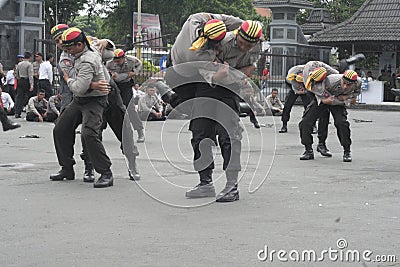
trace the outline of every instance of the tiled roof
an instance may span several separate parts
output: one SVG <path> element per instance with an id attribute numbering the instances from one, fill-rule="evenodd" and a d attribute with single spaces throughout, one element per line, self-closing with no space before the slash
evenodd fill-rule
<path id="1" fill-rule="evenodd" d="M 332 27 L 334 23 L 332 19 L 331 18 L 329 11 L 325 8 L 317 8 L 313 10 L 312 10 L 308 19 L 307 18 L 307 22 L 301 25 L 301 28 L 304 34 L 309 35 L 310 35 L 322 30 L 331 28 Z"/>
<path id="2" fill-rule="evenodd" d="M 367 0 L 351 18 L 329 29 L 324 30 L 314 34 L 308 43 L 315 44 L 326 45 L 338 43 L 370 41 L 387 41 L 391 42 L 396 41 L 400 41 L 400 0 Z"/>
<path id="3" fill-rule="evenodd" d="M 302 6 L 303 8 L 307 8 L 307 7 L 311 8 L 315 5 L 311 2 L 306 0 L 254 0 L 254 3 L 255 7 L 268 7 L 280 5 L 286 5 L 290 4 L 293 5 Z"/>

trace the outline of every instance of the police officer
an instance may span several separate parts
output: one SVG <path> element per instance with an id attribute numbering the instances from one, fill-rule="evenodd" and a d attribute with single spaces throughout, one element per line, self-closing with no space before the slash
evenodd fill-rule
<path id="1" fill-rule="evenodd" d="M 327 76 L 323 72 L 322 67 L 310 71 L 310 68 L 305 68 L 303 73 L 305 81 L 306 88 L 316 95 L 315 104 L 310 104 L 304 114 L 299 126 L 300 130 L 301 142 L 305 147 L 305 151 L 300 160 L 308 160 L 314 158 L 312 147 L 312 138 L 309 129 L 320 113 L 327 109 L 333 116 L 336 129 L 339 140 L 344 150 L 343 157 L 343 162 L 351 162 L 352 160 L 350 147 L 351 145 L 350 128 L 350 124 L 347 119 L 347 114 L 346 106 L 355 103 L 357 97 L 361 91 L 361 79 L 354 70 L 346 70 L 343 74 L 331 74 Z M 325 142 L 326 136 L 319 136 L 320 143 Z"/>
<path id="2" fill-rule="evenodd" d="M 302 101 L 305 110 L 311 101 L 310 97 L 304 87 L 303 78 L 303 73 L 304 65 L 298 65 L 289 69 L 286 79 L 286 83 L 291 87 L 291 89 L 286 97 L 281 120 L 283 124 L 281 129 L 280 129 L 279 133 L 287 133 L 287 124 L 290 119 L 291 110 L 298 97 L 300 97 Z"/>
<path id="3" fill-rule="evenodd" d="M 107 69 L 111 74 L 113 79 L 117 85 L 120 91 L 123 102 L 127 109 L 133 95 L 132 87 L 134 83 L 133 79 L 142 67 L 142 62 L 135 57 L 126 55 L 122 49 L 115 49 L 113 60 L 108 61 L 106 65 Z M 129 111 L 130 120 L 134 129 L 138 132 L 138 137 L 137 142 L 142 144 L 145 140 L 143 129 L 143 125 L 136 111 L 132 105 L 132 110 Z"/>
<path id="4" fill-rule="evenodd" d="M 128 172 L 131 180 L 139 180 L 140 177 L 136 162 L 136 157 L 140 154 L 133 140 L 125 138 L 126 142 L 122 143 L 122 138 L 123 132 L 126 137 L 133 136 L 133 133 L 128 124 L 123 128 L 124 119 L 126 110 L 121 98 L 118 87 L 112 81 L 103 64 L 103 68 L 106 80 L 102 80 L 98 82 L 91 82 L 91 89 L 106 89 L 110 88 L 109 82 L 112 84 L 111 89 L 108 95 L 108 104 L 104 114 L 102 129 L 105 128 L 108 123 L 117 138 L 121 143 L 121 148 L 128 160 Z M 69 28 L 67 24 L 58 24 L 52 28 L 51 33 L 59 48 L 63 51 L 60 57 L 59 67 L 60 73 L 67 72 L 70 77 L 76 77 L 76 70 L 74 67 L 74 57 L 67 53 L 62 45 L 61 36 L 64 31 Z M 99 40 L 93 37 L 87 37 L 91 42 L 91 47 L 102 56 L 103 63 L 113 58 L 113 51 L 115 47 L 111 40 L 105 39 Z M 80 156 L 84 160 L 85 168 L 83 179 L 84 182 L 94 182 L 94 173 L 93 166 L 86 152 L 85 143 L 82 137 L 83 151 Z M 60 79 L 62 96 L 62 111 L 72 100 L 72 93 L 64 79 Z"/>
<path id="5" fill-rule="evenodd" d="M 69 28 L 63 32 L 61 39 L 63 44 L 66 48 L 67 52 L 75 56 L 74 66 L 77 72 L 76 78 L 70 78 L 67 72 L 64 71 L 64 78 L 67 82 L 68 86 L 74 95 L 73 101 L 67 106 L 53 130 L 53 134 L 56 151 L 59 163 L 62 168 L 57 174 L 49 176 L 51 180 L 61 180 L 65 179 L 72 180 L 75 178 L 73 167 L 75 161 L 73 158 L 73 148 L 75 137 L 75 130 L 80 123 L 82 123 L 81 133 L 86 146 L 88 155 L 96 171 L 102 175 L 94 185 L 95 188 L 113 186 L 113 178 L 111 170 L 111 162 L 100 139 L 99 135 L 104 109 L 107 105 L 107 99 L 108 89 L 98 90 L 89 89 L 91 81 L 99 81 L 105 79 L 102 62 L 100 56 L 90 48 L 90 45 L 84 33 L 79 28 Z"/>
<path id="6" fill-rule="evenodd" d="M 15 107 L 15 118 L 21 118 L 21 114 L 23 107 L 27 104 L 29 92 L 32 92 L 34 88 L 33 71 L 33 67 L 30 61 L 32 56 L 30 52 L 24 52 L 24 57 L 22 61 L 18 63 L 16 71 L 17 85 L 17 91 Z"/>
<path id="7" fill-rule="evenodd" d="M 163 97 L 164 102 L 170 103 L 172 107 L 182 109 L 181 113 L 190 114 L 190 104 L 179 105 L 194 97 L 196 83 L 199 79 L 197 70 L 193 70 L 196 68 L 185 63 L 198 61 L 211 62 L 216 61 L 217 49 L 217 45 L 223 38 L 226 35 L 221 33 L 220 29 L 225 28 L 229 30 L 237 29 L 243 21 L 242 19 L 228 15 L 222 14 L 215 14 L 202 12 L 190 15 L 186 21 L 177 37 L 175 42 L 171 49 L 170 58 L 170 63 L 173 67 L 167 69 L 165 77 L 166 83 L 178 94 L 165 94 L 168 90 L 159 83 L 157 88 Z M 220 20 L 223 23 L 215 23 Z"/>
<path id="8" fill-rule="evenodd" d="M 227 180 L 225 188 L 218 194 L 216 202 L 231 202 L 239 199 L 238 182 L 238 178 L 241 167 L 240 161 L 241 147 L 242 129 L 239 124 L 239 92 L 247 85 L 245 77 L 251 77 L 255 69 L 261 50 L 260 39 L 262 35 L 262 28 L 261 24 L 255 21 L 245 20 L 237 30 L 228 32 L 220 44 L 220 51 L 216 58 L 223 64 L 213 76 L 208 73 L 204 77 L 208 84 L 212 84 L 214 80 L 218 81 L 219 73 L 223 73 L 226 65 L 239 71 L 229 70 L 226 81 L 216 88 L 199 89 L 195 96 L 211 97 L 217 99 L 231 108 L 231 112 L 222 112 L 224 118 L 217 120 L 216 128 L 216 132 L 224 161 L 223 166 Z M 192 140 L 199 141 L 198 134 L 208 136 L 207 130 L 201 130 L 201 125 L 210 123 L 209 119 L 206 118 L 194 120 L 192 126 L 194 131 Z M 207 113 L 208 107 L 204 107 L 202 111 Z M 218 119 L 220 114 L 216 115 Z M 210 171 L 209 167 L 206 171 Z"/>

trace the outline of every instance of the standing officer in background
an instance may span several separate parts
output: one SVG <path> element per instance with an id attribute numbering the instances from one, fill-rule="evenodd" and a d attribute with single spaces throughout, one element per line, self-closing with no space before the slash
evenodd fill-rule
<path id="1" fill-rule="evenodd" d="M 18 63 L 16 71 L 17 85 L 17 91 L 15 109 L 15 118 L 21 118 L 21 114 L 23 107 L 27 104 L 29 93 L 33 91 L 34 86 L 33 73 L 33 67 L 30 61 L 32 56 L 30 52 L 25 52 L 24 57 L 22 61 Z"/>
<path id="2" fill-rule="evenodd" d="M 66 48 L 67 52 L 75 56 L 74 66 L 77 73 L 76 78 L 70 78 L 68 74 L 64 71 L 64 78 L 67 82 L 68 86 L 74 95 L 73 101 L 68 106 L 60 116 L 59 120 L 53 130 L 53 134 L 56 151 L 59 163 L 62 168 L 57 174 L 49 176 L 51 180 L 61 180 L 65 179 L 73 180 L 75 176 L 73 168 L 75 161 L 73 157 L 74 151 L 75 131 L 78 125 L 82 122 L 81 134 L 86 146 L 88 155 L 96 171 L 102 175 L 94 185 L 95 188 L 113 186 L 113 178 L 111 170 L 111 161 L 107 155 L 99 136 L 100 128 L 102 124 L 103 112 L 107 105 L 107 99 L 108 89 L 100 90 L 94 90 L 89 88 L 92 81 L 96 82 L 105 79 L 103 67 L 100 56 L 90 48 L 90 45 L 84 33 L 79 28 L 69 28 L 62 33 L 62 43 Z"/>
<path id="3" fill-rule="evenodd" d="M 118 86 L 120 90 L 124 105 L 127 107 L 132 97 L 133 93 L 132 88 L 134 84 L 134 79 L 135 75 L 139 72 L 142 67 L 142 62 L 137 58 L 133 56 L 127 56 L 122 49 L 116 49 L 114 52 L 114 60 L 107 62 L 106 66 L 109 72 L 111 73 L 112 77 Z"/>
<path id="4" fill-rule="evenodd" d="M 346 70 L 343 74 L 331 74 L 327 76 L 323 72 L 322 67 L 312 70 L 314 64 L 318 64 L 318 62 L 314 62 L 304 68 L 303 74 L 305 79 L 305 85 L 306 89 L 311 91 L 316 97 L 306 110 L 300 123 L 299 123 L 301 142 L 305 147 L 304 155 L 299 159 L 304 160 L 314 159 L 312 147 L 313 140 L 309 129 L 311 124 L 315 122 L 319 115 L 327 111 L 332 113 L 339 140 L 344 150 L 343 159 L 344 162 L 352 162 L 350 146 L 351 146 L 351 137 L 350 124 L 347 119 L 347 114 L 346 106 L 355 103 L 357 97 L 361 91 L 361 79 L 354 70 Z M 319 147 L 325 143 L 327 135 L 323 136 L 319 136 Z"/>
<path id="5" fill-rule="evenodd" d="M 108 105 L 104 113 L 102 129 L 105 128 L 107 123 L 109 124 L 116 137 L 121 143 L 121 149 L 128 160 L 128 172 L 131 180 L 139 180 L 140 176 L 137 167 L 136 158 L 139 154 L 138 150 L 134 143 L 133 139 L 125 139 L 125 149 L 123 149 L 122 140 L 122 135 L 131 136 L 133 137 L 133 133 L 130 127 L 125 127 L 123 130 L 123 123 L 126 110 L 121 98 L 118 87 L 112 82 L 108 73 L 103 64 L 103 68 L 106 80 L 97 82 L 91 82 L 90 88 L 97 90 L 106 89 L 110 86 L 108 82 L 112 84 L 110 93 L 108 95 Z M 74 78 L 76 75 L 76 70 L 74 67 L 74 62 L 75 58 L 66 52 L 65 48 L 62 44 L 61 36 L 63 32 L 69 28 L 67 24 L 58 24 L 52 28 L 51 33 L 56 42 L 59 49 L 63 51 L 58 65 L 60 73 L 67 72 L 70 77 Z M 101 56 L 103 63 L 113 58 L 115 46 L 111 40 L 105 39 L 100 40 L 94 37 L 88 37 L 91 43 L 91 47 Z M 82 139 L 83 152 L 79 156 L 84 160 L 85 168 L 83 179 L 84 182 L 94 182 L 95 179 L 93 166 L 86 152 L 85 141 Z M 72 93 L 64 79 L 60 79 L 62 94 L 62 111 L 72 100 Z M 63 102 L 63 97 L 67 97 L 68 100 Z"/>
<path id="6" fill-rule="evenodd" d="M 45 98 L 48 100 L 54 93 L 53 92 L 53 85 L 52 87 L 53 79 L 53 70 L 52 61 L 54 61 L 54 57 L 53 55 L 49 53 L 46 57 L 46 61 L 42 61 L 39 66 L 39 90 L 41 89 L 45 90 L 45 94 L 46 94 Z M 42 53 L 38 53 L 34 56 L 39 55 L 42 57 Z"/>
<path id="7" fill-rule="evenodd" d="M 127 56 L 122 49 L 116 49 L 114 52 L 114 56 L 113 60 L 108 61 L 106 65 L 107 69 L 111 74 L 112 78 L 115 82 L 119 88 L 122 99 L 125 106 L 127 109 L 133 95 L 134 76 L 139 72 L 142 67 L 142 62 L 135 57 L 131 56 Z M 145 140 L 142 121 L 139 118 L 138 114 L 133 107 L 128 113 L 134 129 L 138 132 L 138 143 L 143 143 Z"/>

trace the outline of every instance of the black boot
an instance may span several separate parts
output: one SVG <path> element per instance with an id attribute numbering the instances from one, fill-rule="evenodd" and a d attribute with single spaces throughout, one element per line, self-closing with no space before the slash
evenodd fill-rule
<path id="1" fill-rule="evenodd" d="M 279 133 L 287 133 L 287 122 L 283 122 L 283 124 L 281 130 L 279 130 Z"/>
<path id="2" fill-rule="evenodd" d="M 86 182 L 91 183 L 95 181 L 95 178 L 94 171 L 93 167 L 91 163 L 87 164 L 85 162 L 85 169 L 83 177 L 83 181 Z"/>
<path id="3" fill-rule="evenodd" d="M 260 125 L 258 121 L 253 112 L 252 113 L 251 115 L 250 113 L 250 120 L 253 124 L 255 128 L 259 129 L 260 127 Z"/>
<path id="4" fill-rule="evenodd" d="M 3 127 L 3 131 L 6 131 L 14 129 L 21 127 L 19 124 L 15 123 L 8 119 L 7 115 L 3 109 L 0 114 L 0 120 L 1 122 Z"/>
<path id="5" fill-rule="evenodd" d="M 321 155 L 327 157 L 332 157 L 332 154 L 330 153 L 328 148 L 327 148 L 325 143 L 319 143 L 317 147 L 317 151 L 320 152 Z"/>
<path id="6" fill-rule="evenodd" d="M 62 167 L 60 171 L 56 174 L 54 174 L 50 175 L 50 180 L 55 181 L 63 181 L 64 179 L 69 180 L 74 180 L 75 178 L 75 174 L 72 166 L 70 167 Z"/>
<path id="7" fill-rule="evenodd" d="M 137 144 L 138 143 L 143 143 L 145 142 L 145 138 L 144 134 L 143 129 L 139 129 L 141 130 L 137 130 L 138 134 Z"/>
<path id="8" fill-rule="evenodd" d="M 237 185 L 238 175 L 238 171 L 226 171 L 226 175 L 227 181 L 225 188 L 220 192 L 216 198 L 216 202 L 231 202 L 239 200 L 239 193 Z"/>
<path id="9" fill-rule="evenodd" d="M 83 177 L 83 181 L 86 182 L 91 183 L 95 181 L 94 169 L 92 164 L 87 155 L 86 155 L 82 152 L 80 155 L 81 158 L 84 162 L 85 168 Z"/>
<path id="10" fill-rule="evenodd" d="M 139 172 L 137 168 L 136 160 L 136 156 L 132 161 L 133 162 L 129 162 L 129 164 L 130 166 L 128 171 L 129 173 L 130 180 L 134 180 L 135 181 L 140 180 L 141 176 L 140 178 Z"/>
<path id="11" fill-rule="evenodd" d="M 159 81 L 155 83 L 155 87 L 156 87 L 158 92 L 161 96 L 161 99 L 166 103 L 170 103 L 172 98 L 174 98 L 174 94 L 175 94 L 167 84 L 161 81 Z"/>
<path id="12" fill-rule="evenodd" d="M 300 160 L 312 160 L 314 159 L 314 155 L 313 150 L 311 147 L 306 147 L 305 152 L 303 154 L 300 158 Z"/>
<path id="13" fill-rule="evenodd" d="M 343 156 L 343 162 L 352 162 L 352 159 L 351 154 L 349 150 L 345 150 Z"/>
<path id="14" fill-rule="evenodd" d="M 194 198 L 215 197 L 215 194 L 216 195 L 214 186 L 212 182 L 212 174 L 213 170 L 207 169 L 199 172 L 200 176 L 200 184 L 197 185 L 193 188 L 186 192 L 186 197 L 189 198 Z"/>
<path id="15" fill-rule="evenodd" d="M 101 174 L 101 175 L 98 180 L 94 183 L 94 188 L 103 188 L 113 186 L 113 177 L 111 172 L 105 174 Z"/>

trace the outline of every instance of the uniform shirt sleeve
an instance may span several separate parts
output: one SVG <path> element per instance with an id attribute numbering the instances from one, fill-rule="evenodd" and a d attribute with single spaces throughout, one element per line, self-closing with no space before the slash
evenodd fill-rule
<path id="1" fill-rule="evenodd" d="M 61 70 L 65 70 L 70 78 L 75 78 L 76 76 L 76 70 L 73 65 L 75 64 L 69 59 L 64 59 L 59 62 L 59 68 L 60 66 Z M 63 75 L 62 71 L 61 74 L 62 75 Z"/>
<path id="2" fill-rule="evenodd" d="M 28 69 L 28 74 L 30 85 L 31 86 L 33 87 L 34 86 L 33 73 L 33 65 L 31 64 L 29 64 Z"/>
<path id="3" fill-rule="evenodd" d="M 48 109 L 49 109 L 56 114 L 59 115 L 59 112 L 57 108 L 56 107 L 55 100 L 57 96 L 53 96 L 55 97 L 51 97 L 48 102 Z"/>
<path id="4" fill-rule="evenodd" d="M 232 31 L 239 28 L 243 22 L 243 20 L 237 17 L 232 16 L 223 14 L 212 14 L 212 16 L 216 19 L 222 20 L 226 26 L 228 31 Z"/>
<path id="5" fill-rule="evenodd" d="M 67 81 L 68 86 L 73 93 L 78 95 L 82 95 L 85 94 L 90 87 L 90 84 L 94 76 L 93 69 L 93 65 L 86 61 L 80 64 L 79 73 L 79 75 L 74 78 L 69 78 Z"/>
<path id="6" fill-rule="evenodd" d="M 39 116 L 40 114 L 37 110 L 35 106 L 35 97 L 31 97 L 28 102 L 28 107 L 30 111 Z"/>
<path id="7" fill-rule="evenodd" d="M 148 96 L 144 95 L 140 97 L 138 103 L 138 110 L 141 112 L 150 112 L 151 110 L 151 108 L 147 106 L 147 100 L 146 102 L 147 97 Z"/>

